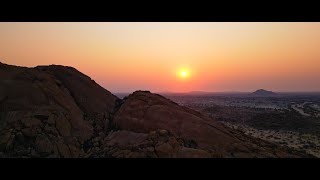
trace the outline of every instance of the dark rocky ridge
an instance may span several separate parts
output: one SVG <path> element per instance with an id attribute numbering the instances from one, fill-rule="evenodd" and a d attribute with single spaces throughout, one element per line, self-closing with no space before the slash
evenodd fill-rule
<path id="1" fill-rule="evenodd" d="M 92 79 L 73 68 L 55 65 L 30 68 L 13 66 L 0 63 L 0 157 L 7 157 L 304 157 L 305 155 L 256 139 L 246 136 L 239 132 L 226 128 L 214 120 L 198 112 L 178 105 L 162 96 L 139 90 L 123 100 L 121 100 L 97 84 Z"/>

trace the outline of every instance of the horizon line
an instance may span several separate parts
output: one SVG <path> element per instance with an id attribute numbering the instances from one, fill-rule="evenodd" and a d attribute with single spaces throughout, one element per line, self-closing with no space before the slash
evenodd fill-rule
<path id="1" fill-rule="evenodd" d="M 142 90 L 133 90 L 135 91 L 125 92 L 115 92 L 109 91 L 115 94 L 130 94 L 136 91 L 150 91 L 151 93 L 164 94 L 180 94 L 197 93 L 252 93 L 256 91 L 188 91 L 182 92 L 184 91 L 160 91 Z M 320 93 L 320 91 L 273 91 L 271 92 L 278 93 Z M 267 91 L 269 91 L 268 89 Z"/>

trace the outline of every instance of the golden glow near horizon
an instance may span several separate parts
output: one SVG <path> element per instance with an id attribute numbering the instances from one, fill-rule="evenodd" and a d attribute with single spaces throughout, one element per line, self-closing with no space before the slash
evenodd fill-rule
<path id="1" fill-rule="evenodd" d="M 1 22 L 0 27 L 0 61 L 9 64 L 32 67 L 39 65 L 59 64 L 74 67 L 89 76 L 101 85 L 112 92 L 130 92 L 140 89 L 150 90 L 154 92 L 165 91 L 252 91 L 262 88 L 277 91 L 320 91 L 320 23 L 316 22 L 304 23 L 295 22 L 289 23 L 254 22 L 250 23 L 240 22 L 193 23 L 189 22 L 156 23 L 150 22 L 140 23 L 136 22 L 128 23 L 123 22 L 71 23 L 67 22 L 29 23 L 9 23 Z M 188 67 L 184 73 L 182 66 Z"/>

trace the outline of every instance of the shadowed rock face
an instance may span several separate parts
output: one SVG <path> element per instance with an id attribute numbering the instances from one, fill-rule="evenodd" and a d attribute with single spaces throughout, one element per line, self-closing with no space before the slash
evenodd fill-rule
<path id="1" fill-rule="evenodd" d="M 81 151 L 83 144 L 94 136 L 100 131 L 107 128 L 109 115 L 113 110 L 117 97 L 101 87 L 88 77 L 79 72 L 73 68 L 55 65 L 30 68 L 19 67 L 0 64 L 0 140 L 0 151 L 4 151 L 13 156 L 30 156 L 34 157 L 52 155 L 59 157 L 78 157 Z"/>
<path id="2" fill-rule="evenodd" d="M 216 121 L 212 121 L 210 118 L 190 109 L 180 106 L 173 102 L 161 96 L 147 92 L 141 91 L 137 91 L 130 95 L 115 115 L 113 122 L 118 125 L 122 129 L 138 132 L 147 132 L 158 129 L 167 129 L 175 135 L 191 141 L 195 141 L 200 148 L 207 148 L 211 145 L 222 147 L 227 147 L 234 143 L 238 142 L 237 138 L 233 138 L 231 133 Z"/>
<path id="3" fill-rule="evenodd" d="M 94 80 L 71 67 L 64 67 L 62 66 L 53 65 L 49 66 L 39 66 L 35 68 L 43 72 L 46 72 L 55 76 L 61 83 L 56 85 L 61 85 L 67 88 L 70 94 L 74 99 L 76 103 L 83 112 L 90 113 L 99 113 L 103 112 L 110 113 L 112 112 L 115 104 L 115 102 L 118 98 L 97 84 Z"/>
<path id="4" fill-rule="evenodd" d="M 288 154 L 287 150 L 266 142 L 246 136 L 237 131 L 226 128 L 214 120 L 200 113 L 179 105 L 159 95 L 144 91 L 135 92 L 125 99 L 121 100 L 97 84 L 87 76 L 70 67 L 52 65 L 29 68 L 13 66 L 0 63 L 0 157 L 297 157 L 305 155 L 294 152 Z"/>
<path id="5" fill-rule="evenodd" d="M 149 157 L 154 158 L 158 157 L 163 158 L 190 158 L 194 157 L 201 158 L 205 158 L 212 157 L 210 153 L 199 149 L 190 148 L 186 147 L 183 140 L 174 136 L 169 132 L 165 130 L 152 131 L 148 133 L 138 133 L 130 131 L 122 130 L 123 131 L 110 132 L 104 140 L 103 146 L 96 152 L 92 153 L 95 156 L 100 157 L 134 158 L 132 157 L 141 158 L 147 158 Z"/>

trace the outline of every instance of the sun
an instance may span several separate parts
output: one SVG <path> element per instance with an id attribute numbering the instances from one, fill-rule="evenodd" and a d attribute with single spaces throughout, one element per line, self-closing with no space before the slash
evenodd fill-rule
<path id="1" fill-rule="evenodd" d="M 179 72 L 179 76 L 182 78 L 187 78 L 189 76 L 189 72 L 186 70 L 180 70 Z"/>
<path id="2" fill-rule="evenodd" d="M 188 73 L 185 71 L 181 71 L 180 73 L 181 77 L 186 77 Z"/>

